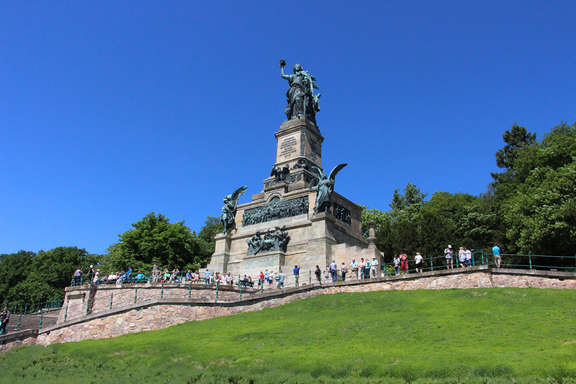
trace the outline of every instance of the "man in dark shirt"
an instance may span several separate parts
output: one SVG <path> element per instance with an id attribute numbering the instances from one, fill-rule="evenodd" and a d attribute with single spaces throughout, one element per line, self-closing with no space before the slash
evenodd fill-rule
<path id="1" fill-rule="evenodd" d="M 9 321 L 10 315 L 10 313 L 7 308 L 4 308 L 0 314 L 0 335 L 6 333 L 6 327 Z"/>

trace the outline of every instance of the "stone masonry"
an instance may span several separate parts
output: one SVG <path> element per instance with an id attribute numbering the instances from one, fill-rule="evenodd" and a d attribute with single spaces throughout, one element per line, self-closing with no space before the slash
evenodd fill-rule
<path id="1" fill-rule="evenodd" d="M 15 334 L 0 337 L 0 352 L 15 346 L 29 344 L 48 344 L 114 337 L 125 334 L 160 329 L 190 321 L 197 321 L 275 307 L 321 294 L 333 294 L 347 292 L 362 292 L 394 290 L 489 288 L 502 287 L 576 289 L 576 273 L 517 270 L 494 270 L 482 265 L 466 270 L 438 271 L 359 281 L 341 282 L 325 285 L 307 285 L 296 288 L 266 290 L 262 294 L 256 290 L 243 291 L 241 297 L 239 290 L 234 288 L 220 289 L 216 300 L 216 291 L 211 287 L 163 287 L 158 286 L 144 287 L 103 287 L 91 293 L 94 300 L 93 311 L 86 313 L 86 304 L 71 302 L 90 295 L 90 288 L 67 288 L 66 305 L 62 308 L 59 322 L 54 326 L 35 331 L 23 331 L 20 338 Z M 109 309 L 110 295 L 113 295 L 113 309 Z M 76 312 L 70 312 L 72 308 L 76 308 Z"/>

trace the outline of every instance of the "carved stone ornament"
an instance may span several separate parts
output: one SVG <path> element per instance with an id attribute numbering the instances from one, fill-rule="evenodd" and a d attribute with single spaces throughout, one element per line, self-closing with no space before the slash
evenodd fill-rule
<path id="1" fill-rule="evenodd" d="M 254 255 L 262 252 L 273 251 L 279 251 L 286 252 L 290 237 L 284 227 L 276 227 L 276 228 L 268 231 L 262 234 L 261 232 L 256 232 L 250 239 L 246 240 L 248 247 L 248 255 Z"/>
<path id="2" fill-rule="evenodd" d="M 242 225 L 245 226 L 267 222 L 273 220 L 300 215 L 308 213 L 309 204 L 307 196 L 297 198 L 288 200 L 281 200 L 277 197 L 272 199 L 269 203 L 263 206 L 245 210 L 243 217 Z"/>

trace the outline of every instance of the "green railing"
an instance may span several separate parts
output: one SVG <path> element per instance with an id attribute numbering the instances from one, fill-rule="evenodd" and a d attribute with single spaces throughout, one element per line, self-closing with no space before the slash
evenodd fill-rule
<path id="1" fill-rule="evenodd" d="M 9 332 L 19 331 L 25 329 L 36 329 L 55 324 L 61 307 L 62 307 L 63 300 L 55 300 L 39 304 L 35 303 L 24 303 L 10 304 L 6 303 L 1 307 L 10 310 L 10 318 L 2 334 L 5 334 Z"/>

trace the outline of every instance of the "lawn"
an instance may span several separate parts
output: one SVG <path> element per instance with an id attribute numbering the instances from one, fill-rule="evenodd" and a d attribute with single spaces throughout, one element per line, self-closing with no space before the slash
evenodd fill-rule
<path id="1" fill-rule="evenodd" d="M 111 339 L 53 345 L 47 348 L 36 346 L 18 348 L 0 356 L 0 383 L 237 383 L 479 383 L 576 383 L 576 291 L 524 289 L 473 289 L 468 290 L 416 291 L 397 291 L 324 295 L 272 309 L 176 326 L 164 330 L 128 335 Z"/>

